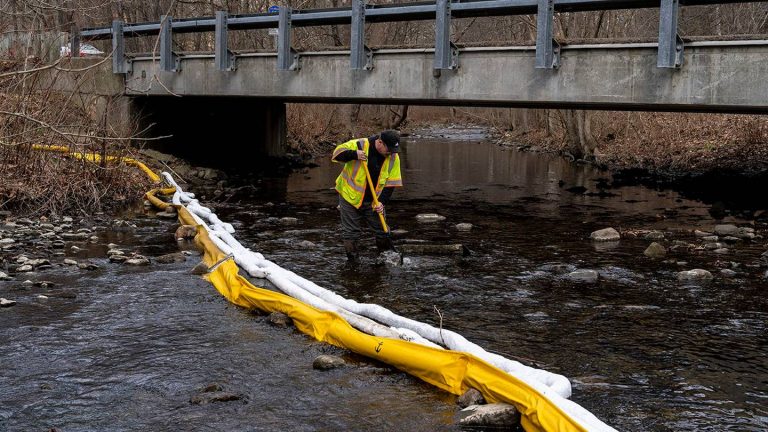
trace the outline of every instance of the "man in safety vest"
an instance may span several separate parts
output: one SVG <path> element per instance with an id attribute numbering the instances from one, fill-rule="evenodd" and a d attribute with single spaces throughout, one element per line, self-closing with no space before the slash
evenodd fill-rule
<path id="1" fill-rule="evenodd" d="M 384 206 L 390 199 L 395 187 L 402 187 L 402 180 L 399 154 L 399 132 L 392 130 L 386 130 L 377 135 L 367 138 L 353 139 L 337 146 L 332 155 L 332 162 L 345 163 L 341 173 L 337 178 L 335 190 L 339 193 L 339 207 L 345 248 L 348 260 L 353 263 L 358 263 L 358 252 L 357 243 L 363 232 L 363 220 L 375 232 L 376 244 L 379 251 L 393 250 L 392 238 L 382 228 L 377 212 L 384 214 Z M 361 166 L 367 164 L 375 190 L 371 191 L 367 184 L 365 171 Z M 373 207 L 372 193 L 376 193 L 379 201 L 379 206 Z"/>

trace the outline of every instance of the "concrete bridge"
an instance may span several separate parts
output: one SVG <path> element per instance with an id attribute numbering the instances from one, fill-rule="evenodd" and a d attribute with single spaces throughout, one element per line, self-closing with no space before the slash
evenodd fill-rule
<path id="1" fill-rule="evenodd" d="M 586 10 L 650 6 L 646 0 L 500 0 L 455 2 L 439 0 L 435 3 L 367 8 L 362 0 L 354 0 L 352 8 L 302 12 L 280 8 L 279 12 L 234 18 L 221 11 L 213 18 L 175 21 L 165 16 L 160 22 L 128 26 L 116 21 L 111 28 L 85 30 L 80 34 L 88 39 L 111 38 L 113 47 L 112 72 L 103 67 L 101 82 L 108 82 L 109 92 L 130 95 L 133 107 L 141 111 L 146 121 L 158 124 L 161 134 L 218 139 L 227 139 L 227 125 L 242 121 L 249 126 L 250 134 L 270 156 L 281 154 L 285 142 L 285 102 L 354 103 L 675 111 L 751 113 L 768 113 L 768 40 L 683 42 L 677 34 L 678 0 L 661 0 L 659 40 L 652 43 L 576 45 L 561 46 L 552 40 L 553 13 L 557 10 Z M 533 13 L 538 15 L 537 46 L 458 48 L 450 42 L 450 17 Z M 435 47 L 427 49 L 370 50 L 363 41 L 365 21 L 436 19 Z M 352 24 L 350 49 L 342 51 L 296 53 L 290 46 L 291 25 L 320 25 L 346 23 Z M 234 29 L 262 28 L 277 27 L 278 48 L 276 53 L 233 53 L 226 47 L 227 31 Z M 183 55 L 172 51 L 173 32 L 215 31 L 216 49 L 214 54 L 196 53 Z M 159 56 L 125 56 L 123 39 L 124 35 L 159 34 Z M 689 0 L 686 4 L 719 3 L 713 0 Z M 73 51 L 80 37 L 74 37 Z"/>

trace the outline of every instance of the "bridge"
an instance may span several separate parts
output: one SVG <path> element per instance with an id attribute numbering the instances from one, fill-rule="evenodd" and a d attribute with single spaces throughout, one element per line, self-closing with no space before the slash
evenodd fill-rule
<path id="1" fill-rule="evenodd" d="M 215 103 L 217 117 L 261 122 L 255 128 L 267 154 L 280 154 L 285 138 L 285 102 L 358 103 L 673 111 L 763 113 L 768 109 L 768 56 L 768 40 L 683 41 L 677 33 L 680 0 L 439 0 L 435 2 L 386 5 L 366 5 L 364 0 L 353 0 L 351 8 L 312 10 L 294 10 L 284 7 L 270 13 L 232 16 L 221 10 L 213 17 L 176 20 L 165 15 L 156 23 L 126 24 L 115 20 L 111 26 L 73 32 L 72 52 L 79 52 L 80 40 L 112 39 L 112 89 L 129 96 L 155 124 L 164 125 L 184 116 L 186 125 L 195 124 L 195 111 Z M 624 9 L 632 8 L 659 8 L 659 38 L 653 43 L 560 45 L 553 37 L 554 12 Z M 486 47 L 457 47 L 450 39 L 451 18 L 518 14 L 537 14 L 536 46 Z M 364 40 L 365 23 L 411 20 L 435 20 L 435 47 L 403 49 L 369 49 Z M 298 53 L 291 45 L 291 27 L 347 24 L 351 25 L 349 50 Z M 276 28 L 278 51 L 267 53 L 233 53 L 227 46 L 228 31 Z M 173 50 L 174 33 L 215 32 L 215 53 L 178 53 Z M 125 53 L 125 38 L 159 34 L 159 55 L 130 55 Z M 738 3 L 725 0 L 686 0 L 685 5 Z M 162 98 L 173 94 L 184 98 Z"/>

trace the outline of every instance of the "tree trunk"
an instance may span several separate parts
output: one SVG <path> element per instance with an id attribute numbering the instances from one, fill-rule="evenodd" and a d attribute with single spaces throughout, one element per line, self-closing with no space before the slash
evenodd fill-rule
<path id="1" fill-rule="evenodd" d="M 408 113 L 409 105 L 400 105 L 397 111 L 389 109 L 393 115 L 388 123 L 388 129 L 396 129 L 400 127 L 404 122 L 407 118 Z"/>
<path id="2" fill-rule="evenodd" d="M 570 153 L 575 159 L 593 160 L 596 143 L 591 133 L 591 116 L 588 111 L 580 110 L 563 110 L 563 117 L 565 121 L 565 138 L 567 146 L 566 151 Z"/>

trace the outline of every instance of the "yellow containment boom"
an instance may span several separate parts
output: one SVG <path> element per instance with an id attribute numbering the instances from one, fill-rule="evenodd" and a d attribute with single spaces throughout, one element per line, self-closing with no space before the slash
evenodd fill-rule
<path id="1" fill-rule="evenodd" d="M 205 226 L 182 205 L 173 205 L 177 209 L 180 223 L 197 226 L 196 244 L 203 252 L 203 259 L 210 272 L 204 276 L 230 302 L 245 308 L 257 308 L 266 312 L 280 312 L 290 316 L 299 330 L 314 338 L 388 364 L 458 396 L 470 388 L 478 389 L 488 402 L 503 402 L 515 405 L 521 413 L 522 425 L 528 432 L 547 431 L 571 432 L 592 430 L 607 431 L 614 430 L 575 403 L 545 389 L 546 395 L 527 383 L 468 353 L 435 348 L 403 340 L 369 335 L 354 328 L 336 312 L 320 310 L 287 295 L 255 286 L 239 274 L 239 268 L 230 256 L 223 253 L 211 239 Z M 146 197 L 155 206 L 163 209 L 172 205 L 156 197 L 158 193 L 166 195 L 175 192 L 174 187 L 148 191 Z M 99 155 L 71 152 L 65 148 L 51 148 L 46 146 L 40 150 L 59 151 L 87 160 L 100 161 Z M 161 178 L 137 160 L 122 160 L 138 167 L 154 181 Z"/>

